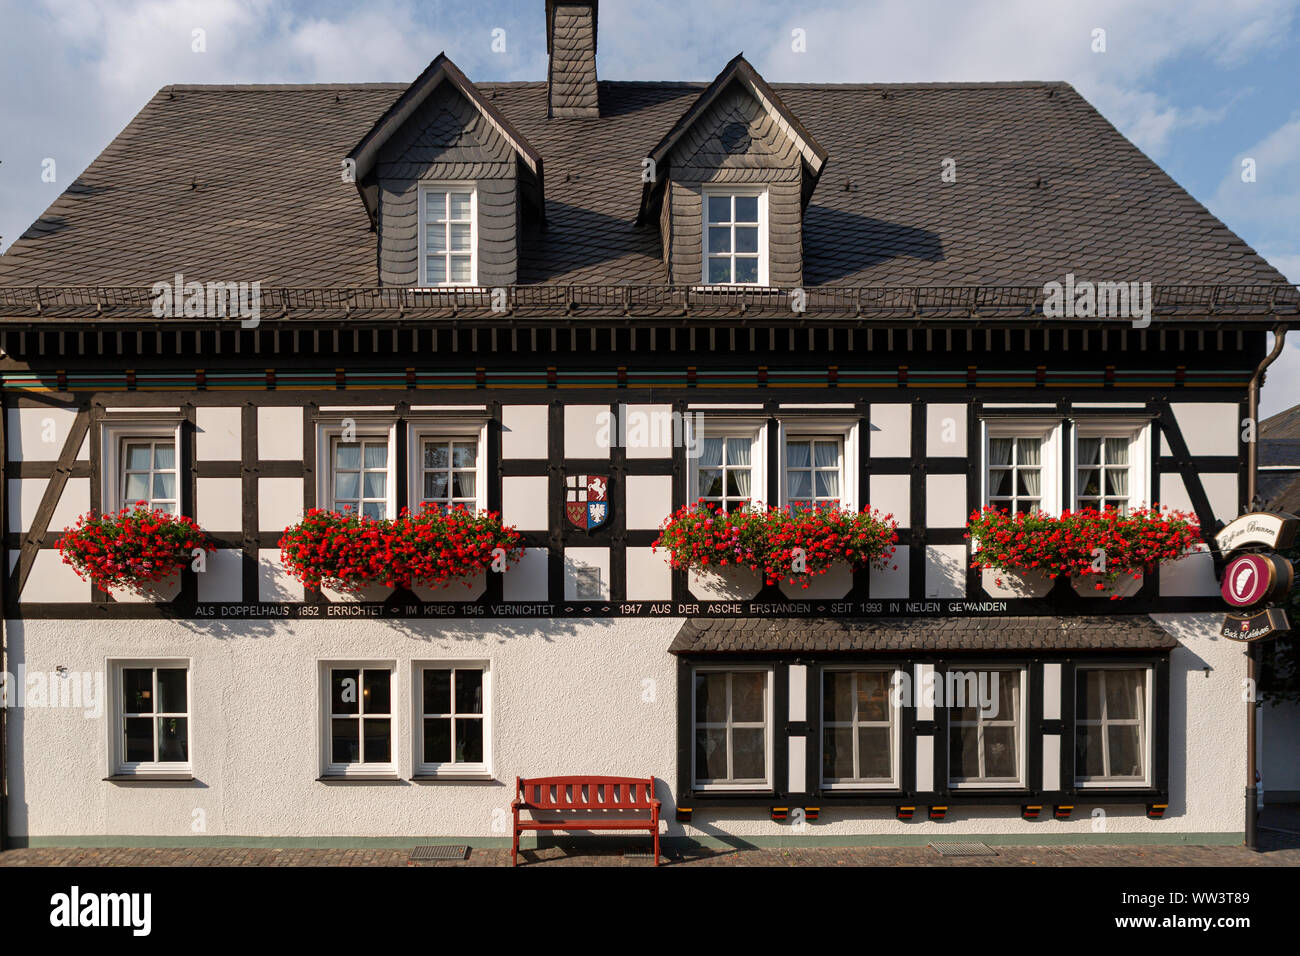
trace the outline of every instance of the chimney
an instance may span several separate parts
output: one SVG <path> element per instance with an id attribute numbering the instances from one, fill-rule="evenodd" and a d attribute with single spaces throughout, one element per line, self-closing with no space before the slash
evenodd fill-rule
<path id="1" fill-rule="evenodd" d="M 599 116 L 596 75 L 597 0 L 547 0 L 548 96 L 548 116 L 565 118 L 580 117 L 595 117 Z"/>

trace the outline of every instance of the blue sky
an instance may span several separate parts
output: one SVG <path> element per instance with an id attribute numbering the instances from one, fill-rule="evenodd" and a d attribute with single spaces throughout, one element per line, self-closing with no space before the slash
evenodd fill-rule
<path id="1" fill-rule="evenodd" d="M 773 3 L 760 0 L 606 0 L 601 8 L 598 72 L 605 79 L 710 79 L 741 49 L 769 81 L 871 82 L 1065 79 L 1195 196 L 1295 282 L 1300 282 L 1300 78 L 1300 0 L 1098 0 L 909 0 Z M 8 246 L 88 164 L 159 87 L 171 83 L 408 81 L 444 49 L 474 81 L 545 78 L 544 2 L 277 2 L 261 0 L 0 0 L 0 249 Z M 1269 378 L 1262 407 L 1267 414 L 1300 402 L 1300 337 L 1297 333 Z M 1255 159 L 1256 182 L 1241 182 L 1241 160 Z M 806 53 L 791 50 L 794 29 L 805 31 Z M 55 159 L 55 182 L 40 178 L 45 158 Z M 505 52 L 492 50 L 493 29 L 505 30 Z M 1096 29 L 1105 30 L 1105 52 L 1094 51 Z M 205 51 L 194 51 L 194 30 L 204 30 Z"/>

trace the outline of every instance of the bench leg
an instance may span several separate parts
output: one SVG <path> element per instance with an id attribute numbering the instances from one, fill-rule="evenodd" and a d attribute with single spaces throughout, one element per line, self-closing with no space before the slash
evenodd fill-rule
<path id="1" fill-rule="evenodd" d="M 518 816 L 516 811 L 514 823 L 512 830 L 512 866 L 517 866 L 517 858 L 519 842 L 519 837 Z"/>
<path id="2" fill-rule="evenodd" d="M 659 828 L 656 820 L 656 825 L 654 831 L 654 864 L 657 868 L 659 864 L 660 846 L 660 839 Z"/>

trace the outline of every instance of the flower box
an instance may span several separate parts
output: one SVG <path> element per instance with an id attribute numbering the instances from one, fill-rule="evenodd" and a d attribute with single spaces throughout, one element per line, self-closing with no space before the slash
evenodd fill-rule
<path id="1" fill-rule="evenodd" d="M 984 590 L 990 597 L 1008 599 L 1034 599 L 1046 597 L 1055 585 L 1055 580 L 1042 570 L 1001 570 L 990 567 L 983 567 L 981 573 L 981 583 Z"/>
<path id="2" fill-rule="evenodd" d="M 990 571 L 1006 585 L 1006 574 L 1045 574 L 1049 579 L 1066 574 L 1079 594 L 1118 600 L 1138 592 L 1143 572 L 1161 563 L 1181 560 L 1200 540 L 1200 530 L 1192 514 L 1140 508 L 1124 513 L 1112 509 L 1068 511 L 1056 516 L 1039 513 L 1013 515 L 990 507 L 972 514 L 967 535 L 976 544 L 971 567 L 981 570 L 986 589 Z"/>
<path id="3" fill-rule="evenodd" d="M 82 578 L 108 594 L 118 593 L 120 601 L 172 601 L 179 592 L 181 572 L 194 558 L 195 550 L 214 551 L 215 547 L 191 518 L 149 508 L 143 501 L 113 513 L 103 514 L 90 513 L 80 516 L 72 527 L 65 529 L 58 542 L 59 557 Z"/>
<path id="4" fill-rule="evenodd" d="M 762 589 L 763 577 L 761 572 L 753 568 L 735 565 L 710 569 L 699 569 L 691 568 L 688 572 L 688 589 L 697 599 L 710 601 L 741 601 L 753 599 Z"/>
<path id="5" fill-rule="evenodd" d="M 723 512 L 713 505 L 701 502 L 681 509 L 665 520 L 653 549 L 667 551 L 671 567 L 691 572 L 691 591 L 699 597 L 703 593 L 728 595 L 714 599 L 743 599 L 763 583 L 796 589 L 806 597 L 814 579 L 836 569 L 842 576 L 869 567 L 888 568 L 898 539 L 892 516 L 882 516 L 873 511 L 855 512 L 833 508 L 797 510 L 782 508 Z M 828 592 L 838 590 L 841 581 L 826 584 Z M 752 578 L 737 568 L 752 572 L 759 580 L 754 586 Z"/>
<path id="6" fill-rule="evenodd" d="M 376 519 L 351 513 L 334 513 L 311 508 L 300 522 L 287 528 L 280 539 L 281 559 L 286 570 L 307 587 L 315 587 L 342 600 L 385 600 L 395 588 L 445 590 L 441 586 L 450 582 L 471 581 L 493 567 L 503 570 L 522 555 L 522 540 L 513 528 L 503 526 L 496 513 L 471 513 L 460 507 L 449 509 L 430 506 L 415 514 L 404 511 L 395 519 Z"/>

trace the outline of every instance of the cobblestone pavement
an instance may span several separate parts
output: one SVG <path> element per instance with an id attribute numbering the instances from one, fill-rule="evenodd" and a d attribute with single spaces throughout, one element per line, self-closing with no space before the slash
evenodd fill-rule
<path id="1" fill-rule="evenodd" d="M 804 847 L 670 850 L 661 855 L 661 865 L 722 866 L 1023 866 L 1056 867 L 1091 866 L 1209 867 L 1230 866 L 1300 866 L 1300 810 L 1272 808 L 1261 819 L 1259 853 L 1235 846 L 995 846 L 996 857 L 942 857 L 931 847 Z M 412 863 L 407 849 L 144 848 L 28 848 L 0 853 L 0 866 L 436 866 L 510 866 L 508 849 L 471 849 L 467 860 Z M 520 865 L 598 866 L 653 866 L 644 842 L 633 843 L 613 837 L 609 850 L 555 846 L 520 853 Z"/>

